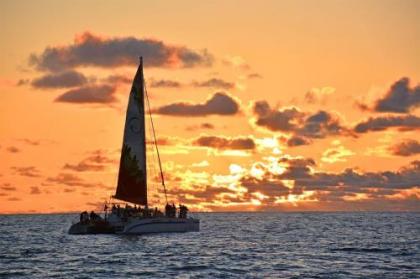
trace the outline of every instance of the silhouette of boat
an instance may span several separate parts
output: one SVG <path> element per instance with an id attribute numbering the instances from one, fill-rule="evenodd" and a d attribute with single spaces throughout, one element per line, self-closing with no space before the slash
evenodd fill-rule
<path id="1" fill-rule="evenodd" d="M 176 206 L 168 204 L 167 193 L 160 158 L 151 111 L 143 74 L 143 60 L 140 56 L 140 63 L 134 78 L 128 102 L 119 170 L 117 187 L 113 199 L 130 203 L 120 207 L 121 202 L 113 202 L 105 204 L 105 213 L 103 217 L 93 212 L 89 213 L 83 212 L 80 217 L 80 221 L 72 225 L 69 230 L 69 234 L 87 234 L 108 233 L 131 234 L 156 233 L 199 231 L 200 220 L 186 217 L 188 209 L 184 206 L 180 206 L 178 216 Z M 157 208 L 151 210 L 148 203 L 147 163 L 146 156 L 147 145 L 146 138 L 146 107 L 147 105 L 154 146 L 157 156 L 160 173 L 160 179 L 164 192 L 166 204 L 165 212 L 161 213 Z"/>

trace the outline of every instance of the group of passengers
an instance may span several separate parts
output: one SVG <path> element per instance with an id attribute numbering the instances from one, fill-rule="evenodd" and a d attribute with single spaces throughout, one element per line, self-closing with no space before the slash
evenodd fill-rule
<path id="1" fill-rule="evenodd" d="M 169 205 L 171 204 L 167 204 L 165 207 L 165 215 L 166 217 L 175 218 L 177 210 L 175 204 Z M 188 208 L 184 205 L 180 204 L 179 207 L 179 213 L 178 217 L 181 218 L 187 218 L 187 216 Z"/>
<path id="2" fill-rule="evenodd" d="M 91 222 L 99 221 L 102 220 L 101 216 L 97 214 L 93 211 L 90 212 L 90 214 L 86 211 L 85 211 L 80 214 L 80 223 L 85 224 Z"/>
<path id="3" fill-rule="evenodd" d="M 161 217 L 165 216 L 171 218 L 176 218 L 177 212 L 178 211 L 174 203 L 165 205 L 165 215 L 156 207 L 154 209 L 150 209 L 146 206 L 142 208 L 141 206 L 131 206 L 127 204 L 125 207 L 120 207 L 119 203 L 116 206 L 114 203 L 111 209 L 111 213 L 114 214 L 123 219 L 126 219 L 130 217 L 141 217 L 146 218 Z M 80 214 L 80 223 L 85 224 L 102 220 L 101 216 L 92 211 L 91 210 L 90 215 L 86 210 Z M 180 204 L 178 218 L 187 218 L 188 208 L 184 205 Z M 108 206 L 106 204 L 104 208 L 105 214 L 105 220 L 107 215 L 108 210 Z"/>
<path id="4" fill-rule="evenodd" d="M 125 208 L 124 208 L 114 204 L 111 209 L 111 213 L 124 218 L 137 216 L 138 217 L 156 217 L 163 216 L 163 213 L 156 207 L 153 209 L 149 209 L 146 205 L 143 209 L 141 206 L 131 206 L 127 204 L 126 204 Z"/>

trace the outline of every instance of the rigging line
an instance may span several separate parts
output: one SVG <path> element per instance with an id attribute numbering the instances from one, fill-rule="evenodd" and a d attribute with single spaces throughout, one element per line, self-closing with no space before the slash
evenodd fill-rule
<path id="1" fill-rule="evenodd" d="M 147 144 L 148 153 L 151 154 L 147 159 L 149 168 L 148 169 L 149 176 L 152 177 L 150 184 L 153 187 L 149 189 L 152 189 L 157 193 L 159 192 L 159 189 L 157 184 L 155 180 L 158 176 L 156 164 L 157 160 L 154 150 L 154 146 L 150 144 Z M 148 121 L 146 126 L 148 131 L 148 135 L 150 139 L 150 143 L 152 143 L 152 141 L 153 133 L 152 128 Z"/>
<path id="2" fill-rule="evenodd" d="M 148 143 L 147 147 L 149 151 L 147 152 L 151 154 L 152 160 L 149 156 L 148 159 L 147 159 L 149 163 L 148 162 L 149 167 L 148 169 L 150 173 L 150 177 L 152 177 L 151 185 L 153 185 L 153 189 L 157 194 L 159 191 L 159 187 L 158 187 L 155 179 L 158 177 L 157 169 L 156 168 L 156 164 L 155 164 L 157 160 L 154 150 L 153 146 L 149 144 Z M 153 134 L 152 130 L 151 125 L 147 125 L 148 132 L 148 136 L 149 134 L 151 138 Z"/>
<path id="3" fill-rule="evenodd" d="M 152 117 L 150 106 L 150 104 L 147 91 L 146 83 L 143 76 L 143 82 L 144 90 L 146 97 L 149 114 L 152 128 L 154 140 L 155 145 L 158 159 L 161 177 L 162 185 L 164 189 L 165 198 L 166 204 L 168 203 L 167 196 L 166 186 L 165 185 L 163 172 L 161 163 L 160 156 L 156 139 L 156 137 L 153 120 Z"/>

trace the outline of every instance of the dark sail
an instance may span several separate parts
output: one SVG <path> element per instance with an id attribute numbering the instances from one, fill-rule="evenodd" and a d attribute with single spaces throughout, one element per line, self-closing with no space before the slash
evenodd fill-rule
<path id="1" fill-rule="evenodd" d="M 134 79 L 129 99 L 126 116 L 123 143 L 120 162 L 117 189 L 114 198 L 138 204 L 147 205 L 147 184 L 146 161 L 145 130 L 144 88 L 143 65 L 141 57 L 140 64 Z"/>

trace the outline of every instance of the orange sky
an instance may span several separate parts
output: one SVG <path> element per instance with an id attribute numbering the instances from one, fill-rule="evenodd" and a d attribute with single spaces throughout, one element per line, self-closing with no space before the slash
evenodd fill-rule
<path id="1" fill-rule="evenodd" d="M 114 192 L 128 94 L 140 55 L 144 55 L 147 86 L 151 101 L 171 201 L 185 203 L 195 210 L 206 211 L 265 210 L 419 210 L 420 184 L 420 84 L 420 26 L 417 19 L 418 1 L 256 1 L 181 1 L 121 1 L 117 3 L 98 1 L 72 1 L 68 3 L 53 1 L 0 1 L 0 52 L 0 213 L 76 211 L 95 208 Z M 151 180 L 152 195 L 158 184 Z"/>

